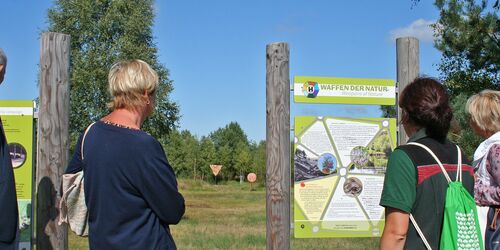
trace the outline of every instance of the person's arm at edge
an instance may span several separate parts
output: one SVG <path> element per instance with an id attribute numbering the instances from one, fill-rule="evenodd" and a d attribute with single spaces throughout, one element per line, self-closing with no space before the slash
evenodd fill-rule
<path id="1" fill-rule="evenodd" d="M 384 230 L 380 242 L 380 250 L 392 250 L 403 249 L 406 241 L 406 237 L 408 229 L 409 223 L 409 214 L 401 210 L 394 208 L 387 207 L 385 211 L 386 214 Z"/>
<path id="2" fill-rule="evenodd" d="M 385 207 L 386 220 L 384 229 L 380 243 L 380 249 L 403 249 L 406 242 L 406 238 L 409 225 L 409 217 L 416 195 L 417 175 L 416 170 L 409 156 L 402 149 L 396 149 L 391 155 L 387 167 L 383 191 L 381 197 L 380 205 Z"/>
<path id="3" fill-rule="evenodd" d="M 486 156 L 487 158 L 484 160 L 488 161 L 489 165 L 488 171 L 491 175 L 491 185 L 485 185 L 481 183 L 476 182 L 475 187 L 475 192 L 476 204 L 486 206 L 496 205 L 500 205 L 500 172 L 499 168 L 500 160 L 500 145 L 494 144 L 490 149 Z"/>
<path id="4" fill-rule="evenodd" d="M 66 174 L 69 173 L 76 173 L 83 170 L 83 163 L 81 159 L 81 151 L 80 153 L 81 148 L 81 144 L 83 136 L 83 134 L 82 133 L 79 137 L 75 146 L 75 149 L 72 157 L 64 173 Z"/>

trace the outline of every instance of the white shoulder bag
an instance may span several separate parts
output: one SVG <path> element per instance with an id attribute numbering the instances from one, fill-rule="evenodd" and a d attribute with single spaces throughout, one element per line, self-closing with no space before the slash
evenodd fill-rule
<path id="1" fill-rule="evenodd" d="M 62 187 L 63 193 L 59 204 L 60 208 L 59 225 L 65 223 L 69 224 L 71 230 L 78 236 L 88 236 L 88 210 L 85 202 L 84 187 L 84 175 L 83 170 L 73 174 L 63 174 L 62 179 Z M 80 150 L 82 162 L 84 158 L 84 144 L 85 138 L 89 130 L 94 124 L 93 122 L 92 124 L 88 126 L 83 136 Z"/>

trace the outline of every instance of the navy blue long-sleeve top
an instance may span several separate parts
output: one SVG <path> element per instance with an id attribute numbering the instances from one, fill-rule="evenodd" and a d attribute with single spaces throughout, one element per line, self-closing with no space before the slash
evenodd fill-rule
<path id="1" fill-rule="evenodd" d="M 89 213 L 89 249 L 177 249 L 170 233 L 169 224 L 178 224 L 185 210 L 184 199 L 178 191 L 176 178 L 173 170 L 169 164 L 162 147 L 156 139 L 142 131 L 119 127 L 99 121 L 90 128 L 84 140 L 83 157 L 82 161 L 80 149 L 82 135 L 78 140 L 75 152 L 65 173 L 75 173 L 84 169 L 84 181 L 85 199 Z"/>
<path id="2" fill-rule="evenodd" d="M 17 249 L 16 235 L 18 228 L 18 209 L 14 175 L 10 155 L 8 146 L 1 120 L 0 121 L 0 249 Z"/>

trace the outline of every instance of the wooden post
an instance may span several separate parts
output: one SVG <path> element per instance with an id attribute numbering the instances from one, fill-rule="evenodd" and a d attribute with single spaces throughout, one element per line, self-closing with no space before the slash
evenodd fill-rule
<path id="1" fill-rule="evenodd" d="M 396 38 L 397 62 L 397 72 L 398 92 L 398 96 L 406 86 L 419 76 L 419 42 L 417 38 L 411 37 Z M 398 105 L 397 118 L 399 126 L 398 133 L 398 145 L 406 144 L 408 137 L 404 130 L 403 126 L 400 124 L 401 116 L 401 110 Z"/>
<path id="2" fill-rule="evenodd" d="M 287 43 L 280 42 L 267 45 L 266 52 L 266 129 L 266 151 L 267 155 L 266 166 L 266 205 L 267 227 L 266 233 L 267 249 L 286 250 L 290 249 L 290 136 L 290 92 L 289 69 L 289 49 Z"/>
<path id="3" fill-rule="evenodd" d="M 69 68 L 70 46 L 70 36 L 58 33 L 42 33 L 41 40 L 40 69 L 40 82 L 38 132 L 36 189 L 36 249 L 68 249 L 67 234 L 67 226 L 58 224 L 61 177 L 68 163 L 69 153 L 69 139 L 68 135 L 69 121 Z"/>

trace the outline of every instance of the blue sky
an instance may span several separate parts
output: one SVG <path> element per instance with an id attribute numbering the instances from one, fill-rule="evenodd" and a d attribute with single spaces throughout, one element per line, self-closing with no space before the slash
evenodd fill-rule
<path id="1" fill-rule="evenodd" d="M 179 103 L 181 111 L 180 129 L 187 129 L 199 136 L 203 136 L 233 121 L 238 122 L 251 140 L 258 141 L 266 138 L 265 89 L 265 50 L 267 44 L 281 41 L 289 43 L 290 53 L 290 78 L 296 75 L 396 79 L 396 37 L 414 36 L 420 39 L 420 73 L 438 77 L 437 67 L 441 54 L 432 46 L 432 32 L 428 25 L 437 20 L 439 13 L 430 1 L 422 1 L 413 7 L 411 0 L 370 1 L 294 0 L 215 0 L 211 1 L 191 0 L 158 0 L 155 5 L 156 15 L 154 30 L 155 41 L 159 51 L 159 59 L 170 71 L 170 77 L 174 82 L 174 90 L 170 98 Z M 38 96 L 37 79 L 39 56 L 39 34 L 47 27 L 46 20 L 47 9 L 52 6 L 52 1 L 2 0 L 0 46 L 7 53 L 9 61 L 6 78 L 0 89 L 0 99 L 33 99 Z M 379 106 L 359 105 L 299 105 L 291 103 L 292 115 L 328 115 L 349 117 L 379 117 Z"/>

